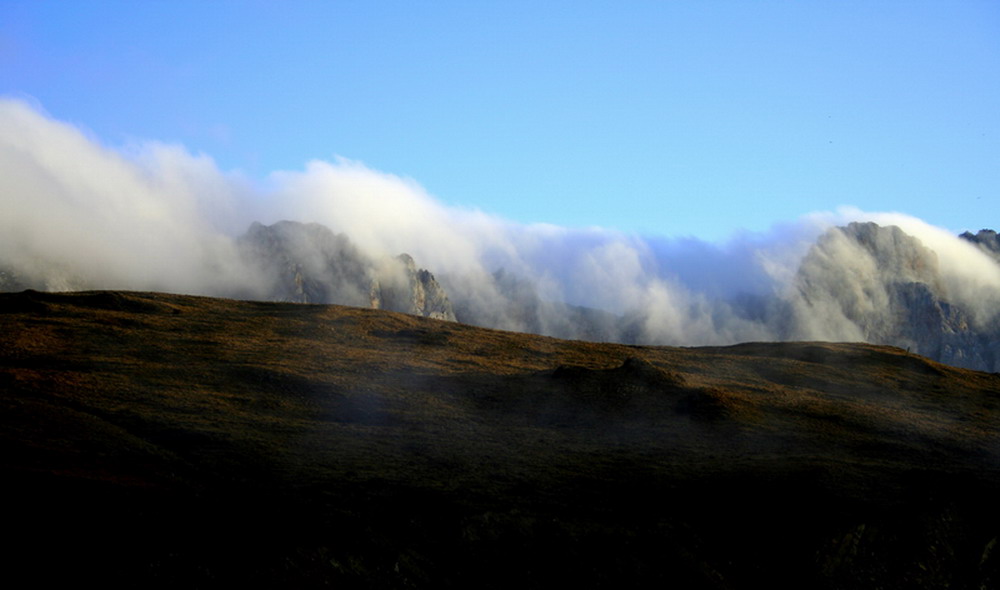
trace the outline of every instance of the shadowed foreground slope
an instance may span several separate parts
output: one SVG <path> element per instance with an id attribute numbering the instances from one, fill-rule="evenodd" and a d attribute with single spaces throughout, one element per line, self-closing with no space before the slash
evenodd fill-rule
<path id="1" fill-rule="evenodd" d="M 607 586 L 886 588 L 997 588 L 1000 559 L 1000 376 L 946 367 L 893 348 L 825 343 L 765 344 L 689 349 L 593 344 L 487 330 L 386 312 L 331 306 L 242 302 L 158 294 L 100 292 L 53 294 L 30 292 L 0 295 L 0 463 L 6 498 L 4 571 L 46 577 L 187 588 L 249 583 L 291 587 L 325 586 L 385 588 Z"/>

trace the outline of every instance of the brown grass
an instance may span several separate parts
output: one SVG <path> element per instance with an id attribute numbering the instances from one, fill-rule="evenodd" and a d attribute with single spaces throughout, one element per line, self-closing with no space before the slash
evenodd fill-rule
<path id="1" fill-rule="evenodd" d="M 147 293 L 30 293 L 0 294 L 0 466 L 12 494 L 12 532 L 22 548 L 10 560 L 57 576 L 48 563 L 71 562 L 73 575 L 100 578 L 113 571 L 121 583 L 204 585 L 262 581 L 283 586 L 426 587 L 677 584 L 683 587 L 931 587 L 941 582 L 971 588 L 996 583 L 999 555 L 985 550 L 1000 532 L 995 496 L 1000 487 L 999 376 L 947 367 L 893 348 L 857 344 L 763 343 L 696 349 L 572 342 L 346 307 L 247 302 Z M 105 541 L 87 541 L 100 530 Z"/>

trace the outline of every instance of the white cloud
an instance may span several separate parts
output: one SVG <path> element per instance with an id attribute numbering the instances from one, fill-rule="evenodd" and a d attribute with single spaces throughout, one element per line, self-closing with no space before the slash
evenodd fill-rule
<path id="1" fill-rule="evenodd" d="M 597 228 L 575 230 L 549 225 L 519 225 L 478 211 L 444 206 L 413 180 L 381 172 L 349 159 L 309 162 L 302 171 L 277 171 L 256 187 L 240 176 L 221 172 L 209 156 L 192 154 L 180 146 L 151 142 L 123 150 L 109 149 L 73 126 L 54 120 L 21 101 L 0 99 L 0 263 L 28 276 L 36 274 L 51 287 L 126 288 L 209 294 L 260 293 L 236 252 L 234 240 L 254 219 L 268 224 L 284 219 L 320 223 L 345 234 L 364 251 L 375 257 L 405 252 L 449 282 L 449 289 L 497 326 L 522 330 L 526 313 L 505 303 L 489 276 L 500 267 L 535 286 L 541 298 L 600 308 L 634 319 L 648 341 L 678 344 L 720 343 L 777 338 L 783 330 L 758 318 L 742 317 L 729 302 L 742 295 L 790 297 L 800 261 L 818 236 L 829 227 L 860 219 L 898 225 L 938 253 L 942 275 L 957 298 L 986 312 L 1000 292 L 1000 268 L 979 250 L 942 229 L 898 213 L 868 213 L 855 209 L 811 214 L 760 233 L 746 233 L 719 244 L 690 239 L 650 239 Z M 859 335 L 831 300 L 800 312 L 800 335 L 811 338 L 854 339 Z M 872 274 L 848 247 L 838 262 L 845 279 L 842 289 L 866 288 L 854 279 Z M 537 311 L 541 324 L 573 330 L 565 308 L 545 303 Z M 879 298 L 854 298 L 861 304 L 876 305 Z"/>

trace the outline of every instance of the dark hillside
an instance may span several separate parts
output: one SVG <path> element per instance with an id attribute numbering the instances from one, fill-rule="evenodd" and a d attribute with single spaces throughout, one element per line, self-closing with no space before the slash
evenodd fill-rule
<path id="1" fill-rule="evenodd" d="M 996 588 L 1000 582 L 1000 376 L 941 365 L 895 348 L 856 344 L 775 343 L 692 349 L 598 344 L 503 332 L 382 311 L 319 305 L 260 303 L 147 293 L 94 292 L 59 294 L 28 292 L 0 295 L 0 463 L 6 498 L 4 569 L 10 579 L 85 581 L 135 587 L 217 587 L 238 584 L 275 587 L 419 588 L 661 587 L 702 588 Z"/>

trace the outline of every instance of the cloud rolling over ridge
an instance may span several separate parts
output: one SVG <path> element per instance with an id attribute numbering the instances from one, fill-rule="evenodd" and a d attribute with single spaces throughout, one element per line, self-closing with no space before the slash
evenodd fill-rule
<path id="1" fill-rule="evenodd" d="M 74 126 L 55 120 L 21 101 L 0 100 L 0 269 L 10 270 L 29 283 L 53 290 L 87 288 L 138 289 L 253 298 L 266 296 L 267 286 L 253 273 L 235 240 L 254 221 L 270 224 L 284 219 L 319 223 L 345 235 L 367 255 L 378 258 L 406 252 L 437 275 L 452 299 L 477 323 L 508 329 L 541 331 L 561 336 L 603 338 L 661 344 L 715 344 L 787 338 L 860 339 L 864 336 L 836 307 L 839 300 L 817 303 L 801 301 L 800 265 L 820 236 L 831 227 L 860 219 L 901 227 L 936 253 L 936 263 L 949 296 L 971 307 L 982 321 L 991 321 L 1000 289 L 1000 266 L 973 245 L 925 222 L 900 214 L 873 214 L 851 209 L 813 215 L 776 225 L 769 232 L 738 235 L 719 245 L 690 238 L 649 238 L 603 229 L 516 224 L 479 211 L 445 206 L 412 180 L 374 170 L 350 159 L 308 162 L 303 170 L 272 172 L 262 184 L 219 170 L 209 156 L 190 153 L 182 147 L 151 142 L 124 149 L 109 148 Z M 849 243 L 831 245 L 828 253 L 850 270 L 841 276 L 862 292 L 876 283 L 880 272 Z M 579 333 L 576 307 L 581 306 L 609 312 L 596 318 L 597 332 Z M 857 300 L 866 305 L 885 304 L 888 296 Z"/>

